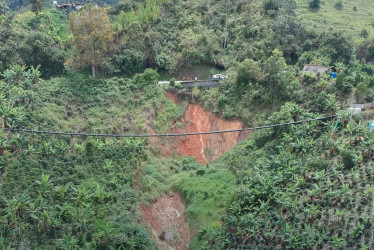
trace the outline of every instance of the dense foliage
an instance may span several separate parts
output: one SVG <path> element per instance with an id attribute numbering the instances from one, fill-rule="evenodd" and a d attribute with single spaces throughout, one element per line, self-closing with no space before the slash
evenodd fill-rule
<path id="1" fill-rule="evenodd" d="M 373 136 L 361 122 L 349 121 L 341 116 L 337 127 L 332 123 L 311 123 L 285 129 L 274 139 L 275 130 L 264 131 L 252 134 L 252 139 L 245 142 L 224 157 L 220 162 L 237 173 L 239 180 L 238 193 L 233 197 L 227 215 L 224 219 L 224 226 L 218 230 L 205 228 L 200 231 L 200 237 L 208 237 L 211 246 L 222 248 L 252 247 L 271 248 L 311 248 L 316 247 L 347 248 L 368 248 L 372 245 L 373 219 L 370 208 L 373 203 Z M 290 105 L 281 109 L 282 115 L 294 115 Z M 307 118 L 311 115 L 302 111 L 299 118 Z M 273 121 L 275 114 L 268 120 Z M 261 142 L 266 136 L 266 143 Z"/>
<path id="2" fill-rule="evenodd" d="M 368 103 L 374 101 L 374 41 L 372 35 L 372 20 L 366 20 L 365 11 L 374 9 L 374 4 L 367 2 L 365 8 L 351 1 L 287 0 L 219 1 L 145 0 L 98 1 L 99 6 L 88 3 L 79 12 L 60 11 L 40 0 L 27 1 L 0 0 L 0 121 L 4 130 L 0 130 L 0 248 L 57 249 L 156 249 L 154 235 L 142 223 L 139 208 L 141 203 L 149 205 L 157 198 L 171 191 L 179 191 L 186 202 L 185 215 L 189 223 L 191 235 L 191 249 L 286 248 L 302 249 L 317 248 L 370 248 L 373 244 L 373 216 L 370 209 L 373 205 L 374 165 L 374 138 L 367 125 L 373 118 L 374 113 L 369 109 L 357 116 L 344 111 L 352 103 Z M 179 125 L 187 104 L 192 101 L 226 119 L 240 119 L 247 126 L 282 123 L 336 114 L 334 119 L 252 132 L 246 139 L 215 162 L 203 166 L 190 157 L 181 157 L 174 151 L 172 157 L 164 157 L 162 146 L 168 140 L 118 139 L 11 133 L 8 128 L 117 134 L 167 133 Z M 217 88 L 185 89 L 177 80 L 198 75 L 205 79 L 217 72 L 229 75 Z M 348 14 L 362 17 L 356 27 L 348 27 L 343 19 L 338 23 L 334 17 Z M 305 63 L 324 66 L 322 72 L 303 71 Z M 165 96 L 166 89 L 176 93 L 180 99 L 178 105 Z M 171 78 L 170 84 L 158 85 L 159 78 Z M 329 73 L 336 73 L 336 78 L 330 77 Z"/>

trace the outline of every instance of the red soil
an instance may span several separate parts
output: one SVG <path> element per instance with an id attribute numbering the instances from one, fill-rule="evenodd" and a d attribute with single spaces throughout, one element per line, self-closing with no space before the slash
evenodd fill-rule
<path id="1" fill-rule="evenodd" d="M 145 226 L 148 227 L 152 234 L 152 236 L 155 240 L 159 249 L 165 250 L 174 249 L 187 250 L 189 245 L 190 239 L 189 227 L 184 215 L 185 206 L 180 195 L 177 193 L 171 193 L 162 197 L 152 204 L 151 208 L 149 208 L 144 204 L 141 205 L 142 221 Z"/>
<path id="2" fill-rule="evenodd" d="M 176 94 L 172 92 L 168 91 L 167 93 L 166 91 L 166 95 L 169 99 L 174 100 L 172 101 L 176 104 L 179 104 L 179 100 Z"/>
<path id="3" fill-rule="evenodd" d="M 158 139 L 153 139 L 152 142 L 161 148 L 162 155 L 167 156 L 171 156 L 175 150 L 181 154 L 181 155 L 194 157 L 200 163 L 205 164 L 212 162 L 219 158 L 224 153 L 233 148 L 237 143 L 246 138 L 250 131 L 246 132 L 236 132 L 220 134 L 187 136 L 183 137 L 174 137 L 163 141 L 163 143 Z M 183 128 L 176 128 L 172 129 L 171 133 L 187 133 L 206 132 L 211 131 L 240 129 L 244 127 L 241 121 L 235 120 L 227 121 L 205 110 L 200 106 L 196 104 L 189 104 L 185 111 L 184 115 L 178 122 L 183 124 Z M 173 93 L 167 91 L 167 97 L 174 101 L 176 103 L 178 103 L 178 97 Z"/>
<path id="4" fill-rule="evenodd" d="M 177 148 L 182 155 L 191 156 L 195 158 L 199 162 L 203 164 L 214 161 L 224 153 L 231 149 L 240 141 L 244 139 L 248 134 L 248 132 L 235 132 L 231 133 L 215 134 L 204 135 L 188 136 L 177 139 Z M 240 129 L 243 127 L 241 122 L 236 120 L 227 121 L 215 115 L 203 110 L 201 106 L 194 104 L 189 104 L 186 110 L 184 117 L 180 120 L 184 125 L 184 129 L 174 129 L 177 133 L 186 132 L 190 133 L 199 132 Z"/>

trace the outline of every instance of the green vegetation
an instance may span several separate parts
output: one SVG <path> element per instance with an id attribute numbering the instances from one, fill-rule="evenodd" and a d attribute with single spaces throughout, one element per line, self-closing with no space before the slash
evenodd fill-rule
<path id="1" fill-rule="evenodd" d="M 372 217 L 370 209 L 373 203 L 372 188 L 372 134 L 359 122 L 350 121 L 347 125 L 339 125 L 335 130 L 332 122 L 323 126 L 317 123 L 304 124 L 300 126 L 286 128 L 273 140 L 274 130 L 256 132 L 249 136 L 253 139 L 243 143 L 220 161 L 240 176 L 239 191 L 231 203 L 222 228 L 213 230 L 204 228 L 200 232 L 201 237 L 207 238 L 212 247 L 225 248 L 250 247 L 282 248 L 286 247 L 299 248 L 325 247 L 338 248 L 359 248 L 372 245 L 371 236 L 373 232 Z M 257 142 L 264 136 L 268 137 L 265 144 Z M 347 124 L 348 119 L 340 117 L 341 124 Z M 300 116 L 305 118 L 311 115 L 301 111 Z M 290 109 L 283 106 L 282 111 Z"/>
<path id="2" fill-rule="evenodd" d="M 296 11 L 299 16 L 311 22 L 310 25 L 316 26 L 319 30 L 328 30 L 341 31 L 348 35 L 354 36 L 356 41 L 359 42 L 358 38 L 362 29 L 366 29 L 371 30 L 373 21 L 371 15 L 371 14 L 374 9 L 373 5 L 361 0 L 357 1 L 341 0 L 343 1 L 331 0 L 327 0 L 321 1 L 320 8 L 316 11 L 310 11 L 308 1 L 301 0 L 297 0 L 298 8 Z"/>
<path id="3" fill-rule="evenodd" d="M 149 206 L 157 199 L 171 192 L 179 192 L 187 204 L 184 213 L 190 228 L 190 249 L 293 248 L 366 249 L 373 245 L 373 232 L 374 138 L 367 125 L 374 117 L 370 108 L 359 115 L 351 115 L 345 111 L 351 103 L 365 103 L 374 101 L 374 41 L 372 36 L 374 3 L 364 1 L 308 0 L 198 1 L 128 0 L 100 2 L 97 8 L 92 4 L 85 5 L 82 10 L 71 12 L 57 10 L 38 0 L 26 1 L 0 0 L 0 122 L 3 129 L 20 128 L 38 130 L 117 134 L 169 133 L 192 122 L 183 117 L 187 105 L 192 102 L 225 119 L 239 119 L 247 126 L 268 125 L 335 115 L 335 119 L 253 131 L 234 148 L 206 166 L 199 164 L 194 158 L 179 156 L 177 147 L 163 153 L 172 139 L 118 139 L 18 133 L 0 129 L 0 249 L 157 249 L 155 237 L 147 228 L 139 210 L 142 204 Z M 229 78 L 222 80 L 217 88 L 184 89 L 179 81 L 185 77 L 205 79 L 217 73 L 228 74 Z M 301 71 L 307 63 L 325 67 L 318 73 Z M 166 90 L 178 95 L 178 104 L 167 97 Z M 203 148 L 208 154 L 220 154 L 209 148 Z M 170 84 L 159 85 L 160 80 L 170 80 Z M 329 76 L 330 71 L 338 74 L 336 79 Z M 226 143 L 221 137 L 217 143 Z M 220 124 L 211 124 L 214 129 Z"/>

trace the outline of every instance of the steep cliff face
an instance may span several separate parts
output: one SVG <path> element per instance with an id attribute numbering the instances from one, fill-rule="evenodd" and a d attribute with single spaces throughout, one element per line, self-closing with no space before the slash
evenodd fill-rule
<path id="1" fill-rule="evenodd" d="M 230 133 L 186 136 L 169 138 L 161 149 L 165 155 L 172 155 L 175 150 L 182 155 L 194 157 L 199 163 L 206 164 L 214 161 L 224 153 L 233 148 L 237 143 L 246 138 L 249 132 L 234 132 Z M 183 117 L 175 124 L 171 132 L 174 133 L 192 133 L 225 130 L 232 130 L 244 128 L 242 122 L 237 120 L 232 120 L 228 121 L 221 118 L 216 115 L 204 110 L 199 104 L 189 104 L 186 109 Z M 178 102 L 178 98 L 170 92 L 166 95 L 177 104 Z"/>

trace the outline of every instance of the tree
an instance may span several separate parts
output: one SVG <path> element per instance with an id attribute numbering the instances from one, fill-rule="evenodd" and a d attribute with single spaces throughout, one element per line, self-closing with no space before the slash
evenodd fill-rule
<path id="1" fill-rule="evenodd" d="M 43 7 L 43 1 L 41 0 L 33 0 L 29 1 L 31 2 L 31 8 L 32 12 L 34 12 L 38 18 L 39 13 L 42 11 Z"/>
<path id="2" fill-rule="evenodd" d="M 237 73 L 238 75 L 236 80 L 238 85 L 246 85 L 250 83 L 254 84 L 260 80 L 262 75 L 261 69 L 258 62 L 254 61 L 250 59 L 245 59 L 243 62 L 239 63 L 237 69 Z"/>
<path id="3" fill-rule="evenodd" d="M 95 80 L 96 77 L 97 67 L 102 64 L 107 54 L 112 48 L 114 32 L 106 11 L 104 8 L 90 8 L 92 9 L 85 10 L 77 14 L 71 14 L 69 17 L 69 28 L 73 36 L 73 41 L 76 51 L 74 59 L 67 62 L 68 65 L 73 65 L 79 67 L 85 67 L 90 66 L 92 70 L 92 75 Z"/>
<path id="4" fill-rule="evenodd" d="M 37 67 L 39 64 L 44 77 L 49 77 L 60 74 L 64 71 L 65 52 L 57 46 L 55 46 L 54 40 L 49 36 L 41 32 L 29 32 L 24 35 L 24 40 L 21 42 L 19 47 L 20 51 L 20 56 L 26 65 Z"/>

